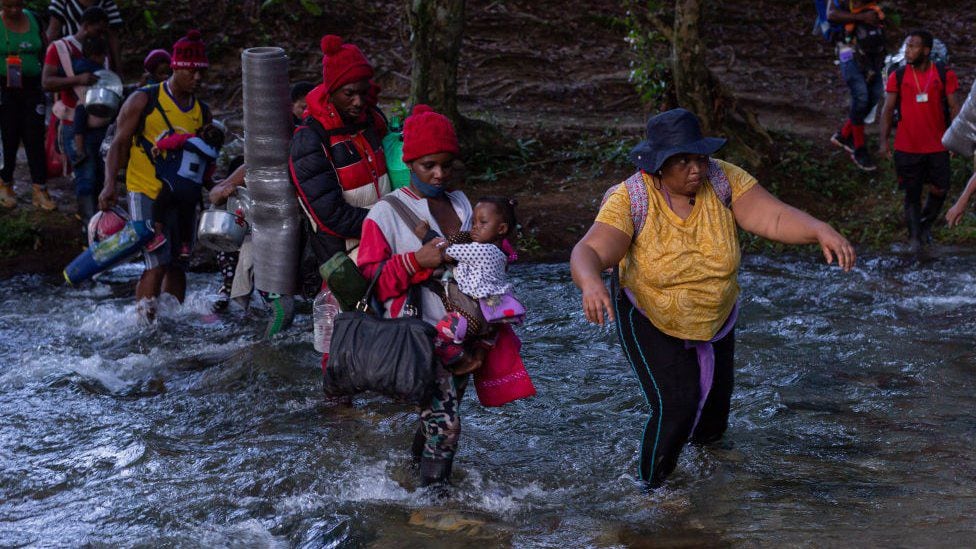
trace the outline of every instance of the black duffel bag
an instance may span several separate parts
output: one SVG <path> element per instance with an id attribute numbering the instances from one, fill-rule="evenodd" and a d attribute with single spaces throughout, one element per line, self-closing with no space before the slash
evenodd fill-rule
<path id="1" fill-rule="evenodd" d="M 412 287 L 403 311 L 416 311 L 415 316 L 387 319 L 367 311 L 367 305 L 384 264 L 380 264 L 357 311 L 343 312 L 335 317 L 328 359 L 324 374 L 325 392 L 331 396 L 351 395 L 367 391 L 372 391 L 418 405 L 429 399 L 435 379 L 435 360 L 433 351 L 434 327 L 421 319 L 419 287 Z"/>

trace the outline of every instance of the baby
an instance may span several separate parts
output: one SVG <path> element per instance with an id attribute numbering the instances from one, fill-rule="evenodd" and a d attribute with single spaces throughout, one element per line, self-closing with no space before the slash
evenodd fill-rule
<path id="1" fill-rule="evenodd" d="M 492 324 L 521 322 L 525 313 L 524 307 L 512 294 L 512 285 L 507 278 L 507 265 L 518 259 L 510 242 L 514 240 L 518 227 L 515 215 L 515 201 L 503 197 L 489 196 L 480 199 L 474 207 L 470 243 L 455 243 L 444 250 L 445 260 L 456 264 L 453 268 L 453 277 L 462 293 L 478 302 L 480 313 L 487 324 L 487 337 L 481 338 L 490 341 L 493 335 Z M 466 314 L 450 310 L 436 326 L 435 353 L 446 366 L 457 364 L 464 356 L 463 341 L 483 334 L 469 334 L 470 324 Z M 416 228 L 417 233 L 426 233 L 426 226 Z"/>
<path id="2" fill-rule="evenodd" d="M 195 134 L 172 134 L 160 139 L 152 152 L 156 162 L 166 162 L 166 168 L 161 169 L 157 163 L 157 172 L 164 184 L 154 203 L 154 224 L 155 236 L 146 246 L 146 251 L 154 251 L 166 242 L 164 218 L 175 224 L 170 234 L 175 238 L 174 248 L 180 259 L 187 259 L 191 253 L 196 221 L 196 209 L 202 198 L 201 186 L 212 179 L 220 149 L 224 145 L 225 133 L 220 122 L 212 122 L 205 125 Z M 163 150 L 168 157 L 160 159 Z"/>

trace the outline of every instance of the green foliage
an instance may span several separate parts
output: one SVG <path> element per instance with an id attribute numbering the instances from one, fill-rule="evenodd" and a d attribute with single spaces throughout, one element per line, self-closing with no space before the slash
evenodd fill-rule
<path id="1" fill-rule="evenodd" d="M 473 182 L 483 181 L 488 182 L 493 182 L 498 180 L 500 176 L 510 176 L 524 174 L 534 166 L 533 159 L 537 159 L 541 144 L 535 139 L 518 139 L 515 144 L 515 152 L 507 157 L 500 158 L 479 152 L 473 153 L 468 159 L 467 165 L 471 172 L 467 180 Z"/>
<path id="2" fill-rule="evenodd" d="M 630 46 L 633 53 L 633 58 L 630 63 L 631 69 L 629 79 L 638 92 L 642 101 L 647 104 L 659 103 L 666 95 L 669 85 L 669 68 L 667 63 L 669 47 L 668 41 L 649 21 L 649 16 L 655 16 L 662 11 L 662 2 L 657 0 L 626 0 L 627 14 L 622 22 L 626 31 L 625 40 Z"/>
<path id="3" fill-rule="evenodd" d="M 155 19 L 154 13 L 149 9 L 145 9 L 142 11 L 142 15 L 147 28 L 154 32 L 158 31 L 160 28 Z"/>
<path id="4" fill-rule="evenodd" d="M 565 162 L 573 167 L 574 178 L 587 179 L 599 178 L 606 174 L 607 170 L 629 165 L 628 154 L 638 140 L 630 135 L 624 135 L 615 129 L 616 124 L 612 124 L 600 134 L 582 134 L 571 147 L 556 152 Z"/>
<path id="5" fill-rule="evenodd" d="M 402 131 L 403 124 L 409 114 L 409 109 L 405 101 L 400 101 L 389 108 L 388 117 L 391 123 L 391 130 L 396 131 Z M 398 126 L 394 124 L 395 118 L 398 122 Z"/>
<path id="6" fill-rule="evenodd" d="M 322 9 L 315 0 L 299 0 L 299 3 L 306 13 L 315 17 L 321 16 L 323 13 Z M 267 8 L 283 3 L 283 0 L 265 0 L 260 7 L 262 11 Z"/>
<path id="7" fill-rule="evenodd" d="M 519 251 L 532 255 L 539 254 L 542 250 L 542 245 L 539 241 L 534 233 L 524 233 L 524 232 L 519 235 L 517 242 L 517 247 Z"/>
<path id="8" fill-rule="evenodd" d="M 35 14 L 44 14 L 48 8 L 49 4 L 50 4 L 49 0 L 26 0 L 24 7 L 28 10 Z M 46 22 L 42 22 L 42 25 Z"/>
<path id="9" fill-rule="evenodd" d="M 886 7 L 885 12 L 886 17 L 888 25 L 894 27 L 901 27 L 903 23 L 903 18 L 900 12 L 895 10 L 890 7 Z"/>
<path id="10" fill-rule="evenodd" d="M 27 212 L 21 212 L 18 216 L 8 215 L 0 217 L 0 256 L 7 257 L 11 257 L 23 250 L 32 247 L 39 233 L 38 229 L 31 221 L 28 217 Z"/>
<path id="11" fill-rule="evenodd" d="M 878 158 L 879 170 L 867 174 L 853 166 L 846 153 L 788 134 L 775 134 L 772 138 L 780 145 L 781 161 L 761 174 L 760 181 L 770 192 L 789 204 L 797 206 L 831 225 L 852 242 L 858 250 L 883 250 L 898 242 L 905 242 L 907 237 L 903 217 L 903 192 L 899 190 L 892 162 Z M 933 239 L 942 244 L 972 243 L 976 235 L 976 217 L 969 213 L 958 228 L 949 229 L 940 218 L 933 229 Z M 972 173 L 971 160 L 958 157 L 951 160 L 952 184 L 945 209 L 951 205 Z M 740 231 L 740 241 L 745 251 L 765 253 L 778 253 L 791 248 Z M 819 253 L 819 247 L 810 245 L 810 250 Z"/>

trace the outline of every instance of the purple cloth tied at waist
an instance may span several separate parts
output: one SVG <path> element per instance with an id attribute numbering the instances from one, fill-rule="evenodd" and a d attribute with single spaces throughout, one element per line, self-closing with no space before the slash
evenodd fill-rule
<path id="1" fill-rule="evenodd" d="M 520 323 L 524 320 L 525 314 L 525 308 L 517 298 L 510 292 L 486 298 L 479 299 L 480 308 L 485 318 L 488 323 Z"/>
<path id="2" fill-rule="evenodd" d="M 695 349 L 700 372 L 699 382 L 700 386 L 700 396 L 695 418 L 691 431 L 692 435 L 698 425 L 703 408 L 713 383 L 715 363 L 715 357 L 713 344 L 727 336 L 736 323 L 738 315 L 738 303 L 736 302 L 725 323 L 712 339 L 707 341 L 687 340 L 683 341 L 686 349 Z M 633 306 L 647 319 L 646 313 L 638 306 L 636 298 L 628 288 L 622 288 L 625 294 Z"/>

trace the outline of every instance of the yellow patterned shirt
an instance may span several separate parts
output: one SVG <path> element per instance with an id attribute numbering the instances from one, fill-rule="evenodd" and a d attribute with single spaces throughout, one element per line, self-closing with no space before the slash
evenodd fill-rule
<path id="1" fill-rule="evenodd" d="M 663 194 L 655 189 L 649 176 L 645 175 L 644 180 L 648 196 L 648 215 L 642 230 L 633 241 L 620 266 L 621 285 L 633 293 L 640 308 L 657 328 L 667 334 L 681 339 L 705 341 L 711 339 L 723 325 L 738 298 L 737 274 L 740 263 L 740 253 L 735 220 L 732 212 L 714 192 L 710 183 L 706 183 L 699 192 L 691 213 L 684 221 L 670 209 Z M 600 209 L 596 221 L 616 228 L 630 236 L 634 233 L 629 195 L 625 186 L 620 184 Z M 755 178 L 737 166 L 717 160 L 730 182 L 733 203 L 757 183 Z"/>

